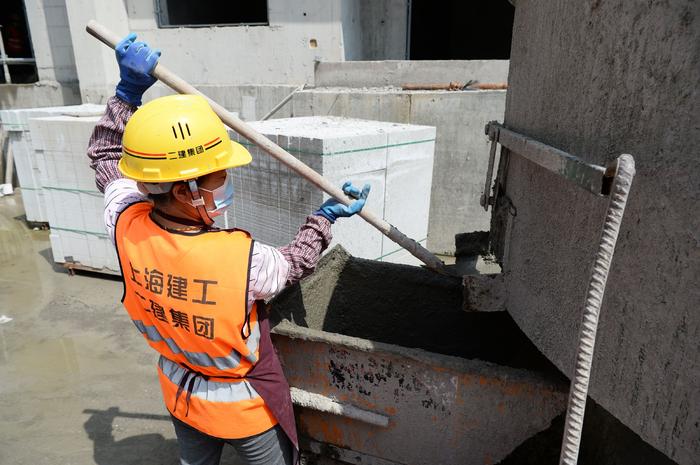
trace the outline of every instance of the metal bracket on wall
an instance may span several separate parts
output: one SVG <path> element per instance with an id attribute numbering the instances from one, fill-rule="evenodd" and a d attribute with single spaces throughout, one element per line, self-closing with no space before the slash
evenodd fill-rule
<path id="1" fill-rule="evenodd" d="M 492 130 L 492 126 L 490 126 L 496 122 L 489 122 L 486 126 L 485 131 L 491 141 L 489 157 L 484 191 L 480 199 L 480 204 L 487 212 L 489 205 L 493 205 L 494 197 L 490 195 L 490 191 L 495 161 L 495 156 L 498 140 L 499 139 L 498 134 L 500 126 L 494 125 Z"/>
<path id="2" fill-rule="evenodd" d="M 508 152 L 522 157 L 572 182 L 597 196 L 605 196 L 609 198 L 600 238 L 593 266 L 590 273 L 586 298 L 583 308 L 576 354 L 576 361 L 572 376 L 559 465 L 577 465 L 578 458 L 599 318 L 609 272 L 631 186 L 635 173 L 634 158 L 624 153 L 604 167 L 588 163 L 573 155 L 507 129 L 497 122 L 489 122 L 485 129 L 492 143 L 484 195 L 481 202 L 485 209 L 495 201 L 489 195 L 496 143 L 500 143 Z"/>
<path id="3" fill-rule="evenodd" d="M 480 203 L 487 211 L 489 205 L 493 205 L 494 198 L 490 193 L 497 142 L 511 153 L 516 154 L 574 183 L 580 187 L 596 195 L 603 196 L 609 196 L 616 171 L 617 159 L 605 167 L 588 163 L 577 157 L 566 152 L 505 128 L 500 123 L 493 121 L 486 125 L 485 132 L 491 141 L 491 145 L 484 191 Z"/>

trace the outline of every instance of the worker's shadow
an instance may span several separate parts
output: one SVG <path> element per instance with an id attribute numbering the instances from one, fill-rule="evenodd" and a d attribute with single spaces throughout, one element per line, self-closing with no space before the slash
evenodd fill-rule
<path id="1" fill-rule="evenodd" d="M 99 465 L 158 464 L 170 465 L 177 462 L 179 457 L 177 441 L 173 439 L 167 439 L 157 433 L 147 433 L 129 437 L 116 441 L 113 432 L 115 419 L 122 418 L 132 418 L 148 420 L 161 420 L 170 422 L 170 416 L 120 412 L 119 407 L 111 407 L 105 410 L 83 410 L 91 416 L 84 424 L 84 429 L 94 444 L 93 453 L 95 463 Z"/>
<path id="2" fill-rule="evenodd" d="M 171 418 L 166 415 L 145 414 L 139 413 L 121 412 L 118 407 L 111 407 L 105 410 L 98 410 L 86 409 L 82 413 L 90 414 L 90 418 L 84 423 L 84 429 L 94 444 L 93 451 L 94 462 L 98 465 L 134 465 L 138 464 L 159 465 L 171 465 L 179 462 L 179 451 L 176 439 L 168 439 L 157 433 L 147 433 L 128 437 L 117 441 L 114 436 L 115 420 L 127 418 L 141 420 L 171 422 Z M 221 465 L 242 465 L 240 460 L 231 446 L 225 446 L 221 458 Z"/>

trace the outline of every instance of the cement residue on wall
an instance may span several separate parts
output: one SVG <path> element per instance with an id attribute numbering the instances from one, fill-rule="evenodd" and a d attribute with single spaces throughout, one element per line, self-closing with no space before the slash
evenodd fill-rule
<path id="1" fill-rule="evenodd" d="M 600 165 L 624 152 L 635 156 L 637 170 L 611 270 L 601 317 L 589 395 L 652 445 L 683 465 L 696 464 L 700 453 L 700 327 L 698 278 L 700 274 L 699 159 L 690 148 L 700 146 L 700 132 L 697 125 L 700 81 L 700 32 L 697 2 L 613 2 L 517 2 L 505 123 L 507 127 Z M 556 176 L 511 155 L 504 188 L 518 214 L 509 218 L 504 245 L 504 267 L 509 295 L 508 309 L 520 327 L 561 370 L 570 375 L 588 274 L 599 235 L 605 200 L 597 200 Z"/>

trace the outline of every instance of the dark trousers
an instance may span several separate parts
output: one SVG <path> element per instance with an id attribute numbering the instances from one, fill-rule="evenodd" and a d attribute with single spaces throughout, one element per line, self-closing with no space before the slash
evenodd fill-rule
<path id="1" fill-rule="evenodd" d="M 233 446 L 241 460 L 247 465 L 292 465 L 293 455 L 293 448 L 289 439 L 278 425 L 260 434 L 240 439 L 223 439 L 210 436 L 188 425 L 176 418 L 172 417 L 180 451 L 180 465 L 219 465 L 224 443 Z"/>

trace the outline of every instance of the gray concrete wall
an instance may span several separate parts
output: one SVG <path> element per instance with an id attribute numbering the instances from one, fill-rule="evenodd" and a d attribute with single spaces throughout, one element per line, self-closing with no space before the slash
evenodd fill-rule
<path id="1" fill-rule="evenodd" d="M 66 8 L 65 0 L 25 0 L 25 6 L 30 34 L 35 57 L 39 81 L 57 82 L 74 86 L 78 80 Z"/>
<path id="2" fill-rule="evenodd" d="M 259 120 L 265 115 L 285 97 L 299 87 L 295 85 L 198 85 L 197 89 L 232 112 L 237 112 L 239 117 L 248 121 Z M 144 94 L 143 102 L 147 102 L 153 99 L 175 93 L 162 83 L 157 83 Z M 275 113 L 274 118 L 287 118 L 292 116 L 292 104 L 286 104 Z"/>
<path id="3" fill-rule="evenodd" d="M 118 72 L 112 51 L 86 34 L 84 28 L 89 19 L 97 19 L 119 35 L 132 31 L 139 34 L 139 38 L 162 50 L 163 63 L 186 80 L 196 85 L 287 84 L 313 83 L 314 61 L 338 61 L 346 58 L 344 39 L 350 43 L 350 55 L 356 54 L 355 50 L 362 47 L 361 33 L 359 29 L 350 35 L 356 39 L 345 38 L 342 24 L 345 1 L 300 0 L 293 2 L 281 0 L 268 0 L 270 26 L 173 27 L 163 28 L 158 27 L 154 0 L 126 0 L 122 2 L 97 2 L 93 0 L 66 0 L 82 96 L 85 101 L 100 102 L 111 96 L 118 77 Z"/>
<path id="4" fill-rule="evenodd" d="M 66 5 L 79 82 L 81 97 L 84 103 L 104 103 L 109 96 L 114 95 L 114 90 L 119 78 L 118 68 L 113 51 L 87 34 L 85 28 L 88 21 L 93 19 L 105 25 L 118 34 L 124 34 L 128 29 L 128 21 L 123 2 L 98 2 L 87 0 L 66 0 Z"/>
<path id="5" fill-rule="evenodd" d="M 50 106 L 57 106 L 78 104 L 82 103 L 77 83 L 70 85 L 65 85 L 54 82 L 43 81 L 35 84 L 3 84 L 0 88 L 0 108 L 6 109 L 15 108 L 30 108 Z"/>
<path id="6" fill-rule="evenodd" d="M 356 58 L 350 58 L 346 47 L 346 60 L 401 60 L 407 58 L 408 10 L 408 0 L 360 0 L 360 22 L 362 30 L 362 55 Z"/>
<path id="7" fill-rule="evenodd" d="M 697 281 L 700 276 L 700 160 L 695 152 L 700 145 L 698 88 L 700 84 L 700 22 L 697 2 L 569 1 L 517 1 L 505 122 L 508 127 L 600 165 L 622 153 L 634 154 L 637 172 L 608 282 L 600 323 L 590 394 L 601 405 L 655 447 L 683 465 L 697 464 L 700 456 L 700 288 Z M 504 268 L 508 290 L 508 309 L 518 324 L 560 369 L 570 375 L 589 268 L 598 239 L 605 203 L 516 156 L 510 157 L 505 188 L 517 211 L 506 230 Z"/>
<path id="8" fill-rule="evenodd" d="M 389 61 L 320 62 L 316 67 L 315 82 L 316 87 L 366 87 L 399 86 L 406 84 L 429 83 L 447 83 L 453 81 L 465 82 L 470 79 L 482 82 L 507 82 L 509 60 L 437 60 L 415 61 L 398 60 L 394 61 L 389 57 Z"/>
<path id="9" fill-rule="evenodd" d="M 41 80 L 76 83 L 79 79 L 82 99 L 87 102 L 103 102 L 111 95 L 118 80 L 118 71 L 112 51 L 89 36 L 84 29 L 89 19 L 96 19 L 121 36 L 131 31 L 163 52 L 163 63 L 191 83 L 200 85 L 289 84 L 313 83 L 315 62 L 369 59 L 400 59 L 406 55 L 407 0 L 377 0 L 345 1 L 298 0 L 293 2 L 268 0 L 269 26 L 159 27 L 154 0 L 125 0 L 121 2 L 100 2 L 93 0 L 27 0 L 27 11 Z"/>
<path id="10" fill-rule="evenodd" d="M 479 205 L 479 198 L 482 192 L 488 156 L 488 142 L 483 132 L 483 127 L 489 120 L 502 119 L 505 105 L 505 91 L 435 92 L 416 91 L 412 92 L 383 89 L 364 89 L 327 88 L 301 91 L 292 100 L 292 115 L 299 116 L 328 115 L 435 126 L 437 130 L 436 147 L 433 172 L 427 249 L 437 253 L 453 254 L 455 250 L 454 234 L 489 229 L 489 217 Z"/>
<path id="11" fill-rule="evenodd" d="M 111 51 L 87 35 L 83 29 L 89 19 L 97 19 L 119 35 L 132 31 L 139 34 L 139 38 L 162 50 L 164 64 L 191 83 L 204 85 L 289 84 L 314 83 L 314 66 L 316 62 L 336 62 L 345 60 L 402 59 L 406 54 L 407 17 L 408 13 L 407 0 L 296 0 L 268 0 L 269 26 L 173 27 L 158 27 L 154 0 L 125 0 L 121 2 L 98 2 L 94 0 L 30 0 L 34 2 L 65 2 L 70 29 L 70 40 L 75 48 L 75 59 L 83 100 L 93 102 L 102 102 L 111 95 L 118 78 L 118 71 Z"/>
<path id="12" fill-rule="evenodd" d="M 65 0 L 25 0 L 27 19 L 39 81 L 33 84 L 5 84 L 0 86 L 0 108 L 31 108 L 35 107 L 68 105 L 81 103 L 79 91 L 78 80 L 66 10 Z"/>
<path id="13" fill-rule="evenodd" d="M 406 54 L 408 19 L 408 0 L 348 0 L 340 2 L 341 14 L 341 23 L 344 53 L 344 60 L 350 61 L 359 60 L 377 60 L 400 59 L 406 58 Z"/>

